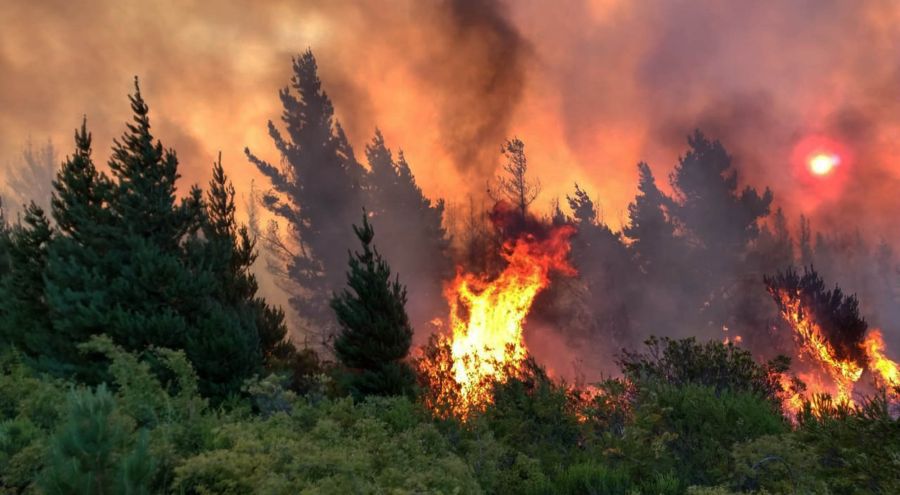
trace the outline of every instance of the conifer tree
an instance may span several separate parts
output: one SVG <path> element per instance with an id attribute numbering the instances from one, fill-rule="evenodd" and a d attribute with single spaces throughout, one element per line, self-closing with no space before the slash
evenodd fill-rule
<path id="1" fill-rule="evenodd" d="M 46 365 L 55 367 L 59 362 L 49 362 L 44 357 L 60 346 L 60 342 L 56 341 L 51 331 L 44 291 L 43 275 L 47 262 L 48 247 L 52 238 L 50 223 L 41 207 L 32 202 L 25 209 L 24 216 L 19 224 L 11 229 L 8 239 L 9 272 L 3 278 L 0 287 L 0 342 L 6 345 L 12 345 L 29 359 Z"/>
<path id="2" fill-rule="evenodd" d="M 449 256 L 449 241 L 443 225 L 444 200 L 433 202 L 424 196 L 401 150 L 395 160 L 380 131 L 376 129 L 375 136 L 366 149 L 370 171 L 367 175 L 367 204 L 373 225 L 378 228 L 380 238 L 379 251 L 387 258 L 392 260 L 392 270 L 399 275 L 415 274 L 408 285 L 412 310 L 410 316 L 415 326 L 424 325 L 436 315 L 446 311 L 442 294 L 442 283 L 451 275 L 452 265 Z"/>
<path id="3" fill-rule="evenodd" d="M 351 254 L 349 260 L 350 270 L 347 275 L 347 288 L 332 298 L 331 305 L 341 326 L 341 330 L 334 342 L 335 353 L 343 365 L 348 368 L 346 384 L 351 394 L 358 398 L 368 395 L 404 395 L 413 393 L 415 379 L 412 370 L 403 360 L 408 354 L 413 333 L 405 310 L 406 290 L 397 277 L 391 280 L 391 270 L 387 263 L 373 246 L 374 231 L 364 213 L 361 227 L 354 226 L 354 231 L 362 245 L 363 251 Z"/>
<path id="4" fill-rule="evenodd" d="M 257 295 L 259 287 L 251 268 L 257 257 L 255 239 L 251 238 L 248 228 L 244 225 L 238 226 L 235 216 L 235 189 L 226 176 L 222 166 L 221 153 L 213 168 L 213 175 L 207 191 L 206 212 L 204 230 L 209 254 L 216 260 L 211 265 L 215 271 L 214 278 L 219 285 L 220 299 L 227 304 L 239 309 L 244 328 L 255 328 L 259 338 L 259 348 L 265 361 L 270 364 L 290 356 L 293 346 L 285 340 L 287 331 L 282 310 L 269 306 L 266 301 Z"/>
<path id="5" fill-rule="evenodd" d="M 607 339 L 611 338 L 619 345 L 627 345 L 623 340 L 629 333 L 629 321 L 627 304 L 632 295 L 634 274 L 628 252 L 620 233 L 613 232 L 602 220 L 595 204 L 588 193 L 576 183 L 574 194 L 566 197 L 569 208 L 574 214 L 567 222 L 577 227 L 577 233 L 573 239 L 571 257 L 573 265 L 577 270 L 588 294 L 593 296 L 588 302 L 593 327 Z"/>
<path id="6" fill-rule="evenodd" d="M 831 290 L 827 288 L 823 279 L 812 266 L 804 268 L 802 275 L 789 266 L 785 271 L 779 271 L 773 277 L 766 276 L 764 280 L 767 288 L 780 310 L 787 311 L 785 296 L 799 303 L 802 310 L 800 317 L 814 322 L 819 326 L 824 337 L 835 353 L 836 358 L 842 360 L 851 360 L 859 364 L 864 364 L 866 360 L 862 342 L 869 325 L 859 312 L 859 301 L 855 295 L 846 295 L 839 286 L 835 285 Z"/>
<path id="7" fill-rule="evenodd" d="M 698 247 L 700 255 L 706 258 L 706 265 L 713 271 L 732 265 L 746 252 L 749 242 L 755 239 L 758 233 L 758 220 L 768 215 L 773 198 L 772 192 L 767 189 L 761 196 L 754 188 L 747 186 L 742 190 L 738 191 L 738 173 L 732 166 L 732 158 L 719 141 L 711 141 L 698 130 L 688 138 L 689 150 L 679 161 L 671 176 L 671 184 L 677 196 L 672 212 L 685 229 L 690 241 Z"/>
<path id="8" fill-rule="evenodd" d="M 151 493 L 151 482 L 156 468 L 154 460 L 149 452 L 149 437 L 142 433 L 136 442 L 131 441 L 133 434 L 126 418 L 117 410 L 115 398 L 103 384 L 95 390 L 83 389 L 70 391 L 66 421 L 50 440 L 48 460 L 48 465 L 38 476 L 38 483 L 43 493 L 64 495 L 74 493 L 96 495 L 130 494 L 139 495 Z"/>
<path id="9" fill-rule="evenodd" d="M 629 224 L 623 228 L 623 233 L 633 241 L 630 246 L 641 269 L 652 278 L 659 278 L 672 266 L 673 258 L 677 258 L 678 243 L 675 236 L 675 227 L 669 218 L 667 213 L 672 205 L 671 200 L 658 189 L 652 171 L 647 163 L 642 162 L 637 165 L 639 173 L 638 194 L 633 202 L 628 206 Z"/>
<path id="10" fill-rule="evenodd" d="M 503 167 L 505 174 L 497 177 L 495 188 L 488 191 L 495 201 L 506 201 L 515 206 L 524 222 L 528 207 L 534 202 L 541 190 L 540 181 L 529 179 L 527 175 L 528 168 L 524 142 L 516 137 L 505 143 L 501 150 L 506 158 L 506 162 Z"/>
<path id="11" fill-rule="evenodd" d="M 79 377 L 93 383 L 102 378 L 103 367 L 75 350 L 77 344 L 96 334 L 107 334 L 118 345 L 130 351 L 141 352 L 152 346 L 184 350 L 198 373 L 203 394 L 219 399 L 237 391 L 244 379 L 261 369 L 260 339 L 257 328 L 258 305 L 249 294 L 255 287 L 241 267 L 252 254 L 252 245 L 242 244 L 239 235 L 232 237 L 229 222 L 233 222 L 226 189 L 211 192 L 212 207 L 206 210 L 200 189 L 192 188 L 185 199 L 177 199 L 178 161 L 174 150 L 165 149 L 151 134 L 148 109 L 135 80 L 135 93 L 130 98 L 134 119 L 120 139 L 116 140 L 109 166 L 112 178 L 97 172 L 90 159 L 90 137 L 84 125 L 76 135 L 76 151 L 57 176 L 53 205 L 59 234 L 51 246 L 46 273 L 46 293 L 56 339 L 68 346 L 65 354 Z"/>
<path id="12" fill-rule="evenodd" d="M 309 326 L 309 330 L 320 337 L 320 344 L 327 345 L 337 328 L 328 304 L 328 295 L 339 288 L 342 282 L 344 261 L 342 251 L 353 245 L 353 239 L 343 226 L 351 224 L 363 204 L 362 180 L 365 171 L 357 162 L 341 126 L 335 120 L 331 101 L 321 86 L 316 61 L 311 51 L 307 51 L 293 60 L 293 72 L 290 87 L 282 89 L 279 94 L 283 107 L 281 119 L 285 126 L 286 136 L 269 121 L 269 133 L 283 161 L 283 167 L 275 167 L 245 149 L 248 158 L 271 181 L 272 189 L 264 195 L 262 204 L 287 225 L 288 241 L 271 239 L 269 247 L 278 251 L 276 257 L 288 260 L 282 272 L 296 286 L 291 296 L 290 305 Z"/>

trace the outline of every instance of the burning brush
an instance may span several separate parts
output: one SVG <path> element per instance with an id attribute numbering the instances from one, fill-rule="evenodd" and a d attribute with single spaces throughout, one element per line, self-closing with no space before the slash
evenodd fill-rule
<path id="1" fill-rule="evenodd" d="M 506 263 L 505 269 L 495 277 L 469 273 L 458 266 L 456 277 L 446 285 L 445 294 L 450 306 L 449 332 L 438 336 L 420 363 L 420 370 L 433 393 L 425 402 L 439 415 L 452 415 L 463 418 L 490 403 L 493 383 L 504 381 L 520 372 L 527 355 L 523 334 L 523 325 L 537 294 L 549 285 L 551 272 L 572 276 L 576 273 L 567 260 L 570 248 L 569 240 L 576 230 L 570 226 L 549 227 L 530 217 L 525 217 L 505 203 L 499 201 L 491 213 L 491 219 L 497 232 L 507 239 L 503 244 L 501 255 Z"/>
<path id="2" fill-rule="evenodd" d="M 802 276 L 792 269 L 765 280 L 768 290 L 778 306 L 782 316 L 792 329 L 801 362 L 811 362 L 810 371 L 800 374 L 812 394 L 828 393 L 841 403 L 853 404 L 852 394 L 857 383 L 866 371 L 870 373 L 875 384 L 890 390 L 900 386 L 900 376 L 897 363 L 887 358 L 881 332 L 875 329 L 869 330 L 867 322 L 859 315 L 859 304 L 855 296 L 845 296 L 840 288 L 826 289 L 823 280 L 812 268 L 805 269 Z M 800 391 L 796 391 L 784 401 L 788 411 L 796 412 L 804 404 Z"/>

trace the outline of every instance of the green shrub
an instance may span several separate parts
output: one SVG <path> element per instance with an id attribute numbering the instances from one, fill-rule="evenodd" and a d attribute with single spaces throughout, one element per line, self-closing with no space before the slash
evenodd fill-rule
<path id="1" fill-rule="evenodd" d="M 114 397 L 103 384 L 95 389 L 77 389 L 70 392 L 66 419 L 50 441 L 50 454 L 47 466 L 39 476 L 38 483 L 45 494 L 139 494 L 150 493 L 150 484 L 154 469 L 153 462 L 147 452 L 146 435 L 141 435 L 139 442 L 133 442 L 133 421 L 121 415 L 117 408 Z"/>
<path id="2" fill-rule="evenodd" d="M 422 421 L 426 416 L 405 398 L 371 399 L 356 405 L 349 399 L 311 403 L 299 398 L 292 406 L 291 413 L 277 412 L 268 417 L 249 418 L 224 423 L 216 430 L 212 448 L 189 458 L 176 469 L 175 487 L 187 493 L 382 493 L 386 492 L 481 493 L 468 465 L 450 451 L 448 443 L 433 425 Z"/>
<path id="3" fill-rule="evenodd" d="M 690 384 L 679 387 L 662 384 L 642 391 L 635 408 L 635 419 L 626 429 L 615 454 L 624 465 L 629 467 L 636 479 L 647 479 L 656 473 L 671 472 L 687 484 L 718 484 L 732 472 L 733 466 L 730 454 L 732 445 L 766 435 L 787 431 L 787 426 L 780 414 L 768 401 L 752 393 L 724 391 L 718 394 L 714 388 Z"/>

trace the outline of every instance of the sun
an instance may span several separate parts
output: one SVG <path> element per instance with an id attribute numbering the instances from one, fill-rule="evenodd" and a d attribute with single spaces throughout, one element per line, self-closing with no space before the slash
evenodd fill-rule
<path id="1" fill-rule="evenodd" d="M 808 162 L 808 166 L 811 173 L 817 176 L 825 176 L 831 173 L 841 162 L 840 158 L 837 154 L 829 153 L 816 153 L 809 158 Z"/>

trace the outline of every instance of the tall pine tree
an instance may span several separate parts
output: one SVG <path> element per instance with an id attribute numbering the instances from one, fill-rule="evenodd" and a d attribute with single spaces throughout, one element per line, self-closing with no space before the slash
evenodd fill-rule
<path id="1" fill-rule="evenodd" d="M 408 395 L 414 391 L 415 378 L 410 366 L 402 360 L 408 355 L 413 333 L 405 308 L 407 297 L 406 290 L 397 277 L 392 280 L 390 266 L 373 246 L 374 231 L 364 213 L 361 227 L 354 226 L 354 231 L 362 245 L 363 252 L 351 254 L 349 261 L 350 270 L 347 275 L 348 288 L 335 295 L 331 303 L 342 329 L 335 339 L 334 347 L 337 357 L 348 369 L 346 384 L 351 394 L 358 398 L 368 395 Z"/>
<path id="2" fill-rule="evenodd" d="M 259 338 L 259 345 L 264 361 L 270 365 L 290 357 L 294 348 L 286 339 L 287 330 L 284 321 L 284 312 L 270 305 L 258 295 L 259 286 L 251 268 L 257 257 L 255 239 L 251 238 L 248 228 L 244 225 L 238 226 L 235 216 L 235 190 L 222 168 L 221 153 L 213 168 L 213 174 L 207 193 L 204 235 L 207 255 L 213 262 L 209 264 L 214 271 L 213 275 L 218 285 L 218 298 L 226 304 L 237 309 L 242 320 L 242 327 L 255 328 Z"/>
<path id="3" fill-rule="evenodd" d="M 344 266 L 343 251 L 352 245 L 352 237 L 344 226 L 351 224 L 363 204 L 362 178 L 365 171 L 357 162 L 340 124 L 335 121 L 332 102 L 322 89 L 316 61 L 311 51 L 307 51 L 293 60 L 293 72 L 290 87 L 282 89 L 279 94 L 283 107 L 281 119 L 285 127 L 286 137 L 270 120 L 269 133 L 282 159 L 283 166 L 277 167 L 261 159 L 246 149 L 247 158 L 271 181 L 272 190 L 263 196 L 264 205 L 285 223 L 289 237 L 288 242 L 272 242 L 269 247 L 283 252 L 277 253 L 287 261 L 282 273 L 296 286 L 289 303 L 307 325 L 309 332 L 318 335 L 321 344 L 327 346 L 337 329 L 333 314 L 328 307 L 329 295 L 341 285 Z"/>
<path id="4" fill-rule="evenodd" d="M 410 296 L 410 317 L 416 327 L 423 326 L 437 314 L 445 313 L 446 309 L 442 291 L 443 282 L 452 274 L 452 264 L 449 255 L 449 241 L 443 225 L 444 200 L 433 202 L 424 196 L 401 150 L 395 160 L 380 131 L 376 130 L 373 140 L 366 148 L 366 154 L 370 168 L 367 178 L 367 206 L 370 212 L 372 224 L 377 227 L 380 234 L 379 251 L 392 261 L 393 272 L 405 276 L 410 275 L 408 287 Z"/>

